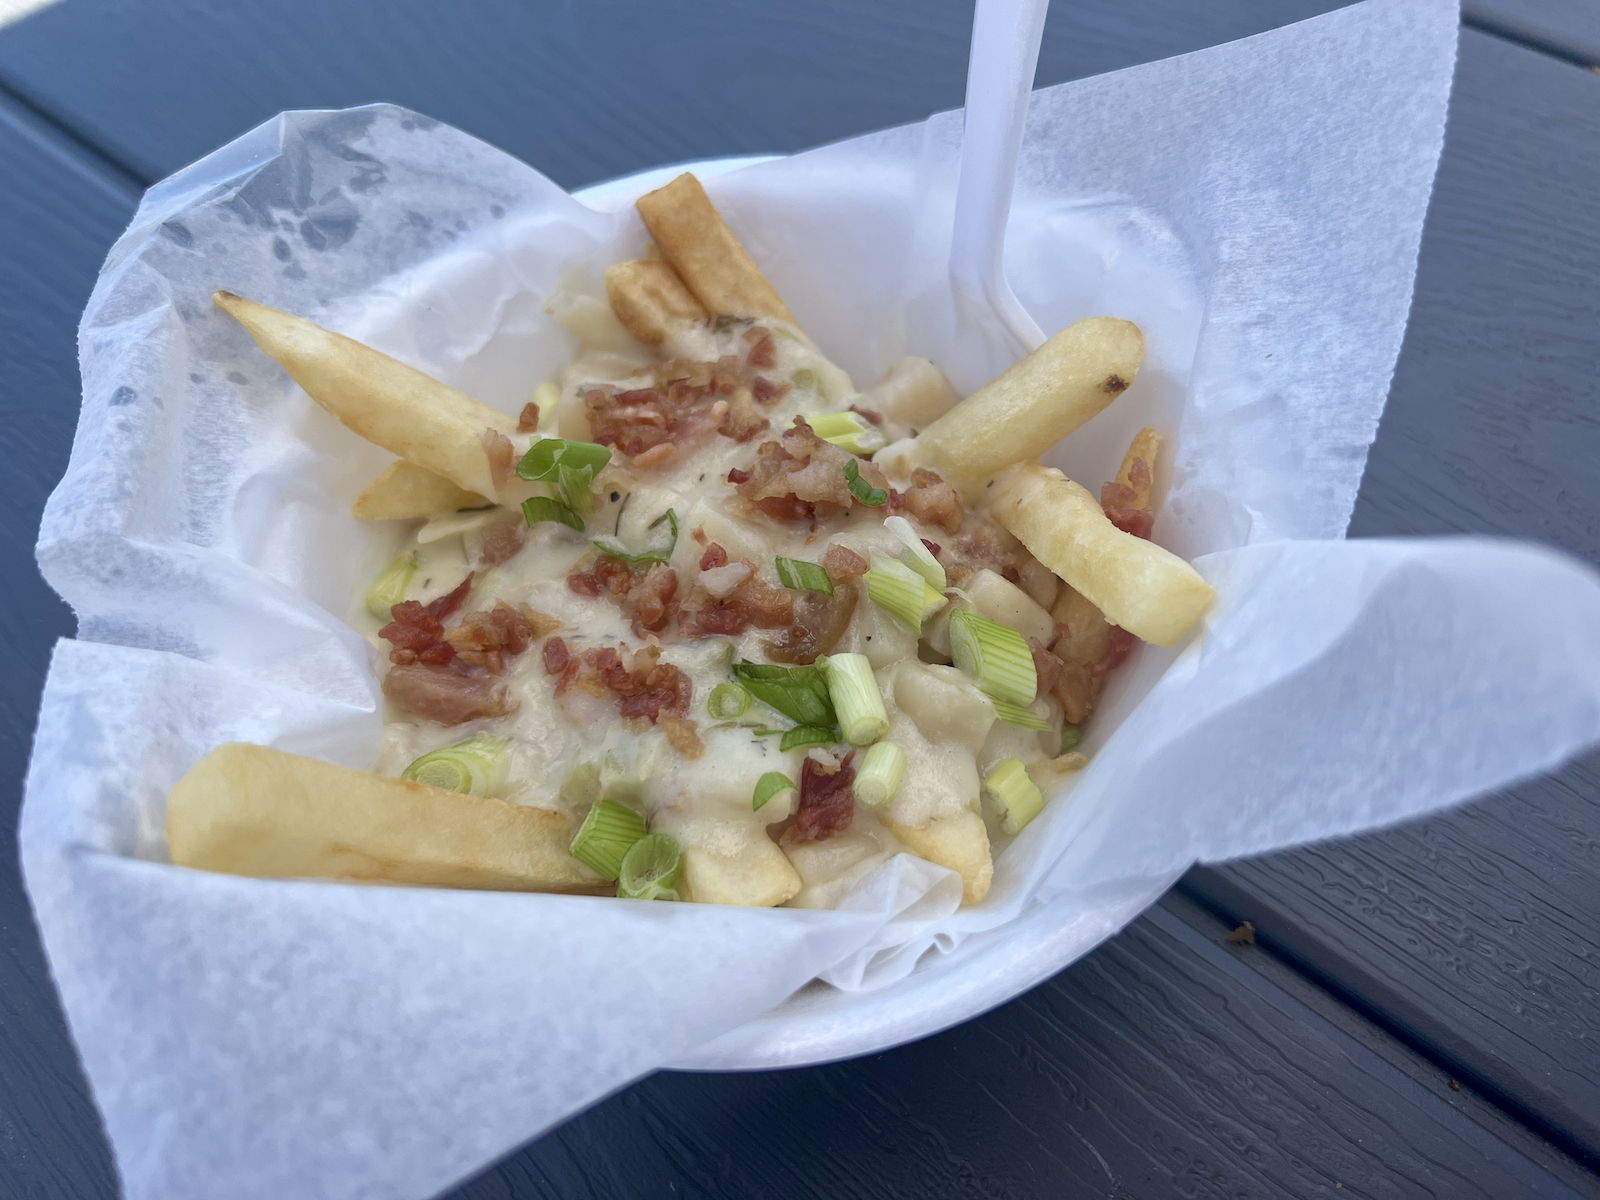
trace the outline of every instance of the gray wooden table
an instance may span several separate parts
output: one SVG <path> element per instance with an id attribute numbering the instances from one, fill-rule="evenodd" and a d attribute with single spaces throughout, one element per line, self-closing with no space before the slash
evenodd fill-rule
<path id="1" fill-rule="evenodd" d="M 1099 951 L 1023 997 L 956 1030 L 883 1055 L 829 1067 L 750 1075 L 658 1075 L 618 1094 L 463 1186 L 460 1197 L 807 1196 L 1597 1196 L 1600 1182 L 1600 755 L 1432 821 L 1349 841 L 1191 873 L 1172 896 Z M 99 263 L 148 184 L 282 109 L 393 100 L 446 120 L 520 155 L 569 188 L 665 162 L 732 153 L 793 150 L 960 105 L 971 4 L 825 0 L 780 8 L 727 3 L 433 4 L 404 0 L 379 8 L 334 0 L 70 0 L 0 31 L 0 503 L 6 603 L 0 610 L 0 807 L 13 821 L 48 648 L 73 622 L 30 563 L 39 510 L 65 463 L 78 403 L 73 329 Z M 1354 517 L 1352 536 L 1470 530 L 1537 538 L 1600 562 L 1600 75 L 1600 5 L 1591 0 L 1472 0 L 1408 335 Z M 116 1192 L 109 1156 L 62 1023 L 11 855 L 0 858 L 0 1196 L 96 1198 Z M 1052 9 L 1038 78 L 1044 85 L 1226 41 L 1333 8 L 1326 0 L 1089 0 Z M 1260 932 L 1253 947 L 1223 937 L 1244 918 Z"/>

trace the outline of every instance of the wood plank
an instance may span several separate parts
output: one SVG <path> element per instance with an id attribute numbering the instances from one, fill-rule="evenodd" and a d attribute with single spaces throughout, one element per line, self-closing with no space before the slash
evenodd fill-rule
<path id="1" fill-rule="evenodd" d="M 1536 538 L 1600 563 L 1600 158 L 1600 77 L 1468 30 L 1441 168 L 1426 228 L 1411 324 L 1355 513 L 1352 535 L 1431 534 L 1462 530 Z M 1436 819 L 1384 833 L 1190 875 L 1183 886 L 1236 918 L 1252 920 L 1273 943 L 1371 1012 L 1591 1163 L 1600 1157 L 1600 885 L 1600 754 L 1591 754 L 1560 773 Z"/>
<path id="2" fill-rule="evenodd" d="M 4 1196 L 111 1196 L 115 1189 L 110 1158 L 54 993 L 19 876 L 14 833 L 24 771 L 50 649 L 56 639 L 73 633 L 72 614 L 37 573 L 32 554 L 44 501 L 65 467 L 80 402 L 74 329 L 103 257 L 134 211 L 138 195 L 125 181 L 102 171 L 8 105 L 0 104 L 0 160 L 9 181 L 0 196 L 0 357 L 7 383 L 0 395 L 0 461 L 5 464 L 6 487 L 0 489 L 0 561 L 6 581 L 6 603 L 0 610 L 0 824 L 8 832 L 7 851 L 0 859 L 0 1179 Z"/>
<path id="3" fill-rule="evenodd" d="M 1587 0 L 1464 0 L 1462 7 L 1463 21 L 1475 28 L 1584 65 L 1600 64 L 1600 6 Z"/>
<path id="4" fill-rule="evenodd" d="M 728 1075 L 660 1074 L 608 1100 L 452 1193 L 452 1200 L 669 1196 L 798 1198 L 1171 1196 L 1528 1198 L 1591 1195 L 1600 1181 L 1554 1156 L 1487 1106 L 1320 994 L 1257 948 L 1227 945 L 1222 926 L 1171 896 L 1105 947 L 1025 996 L 955 1030 L 872 1058 L 805 1070 Z"/>
<path id="5" fill-rule="evenodd" d="M 915 119 L 962 104 L 972 0 L 927 0 L 913 5 L 822 0 L 802 5 L 751 5 L 731 0 L 458 5 L 402 0 L 383 6 L 381 24 L 369 5 L 325 0 L 265 0 L 247 5 L 215 0 L 66 0 L 0 33 L 0 80 L 153 182 L 284 109 L 346 106 L 387 99 L 448 122 L 520 156 L 568 188 L 660 164 L 720 155 L 796 150 Z M 1050 84 L 1217 44 L 1340 7 L 1339 0 L 1241 0 L 1222 6 L 1146 0 L 1135 15 L 1118 0 L 1081 0 L 1057 7 L 1047 24 L 1038 81 Z"/>

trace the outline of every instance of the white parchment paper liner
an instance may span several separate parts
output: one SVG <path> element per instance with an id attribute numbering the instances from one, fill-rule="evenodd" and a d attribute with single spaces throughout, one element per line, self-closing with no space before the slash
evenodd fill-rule
<path id="1" fill-rule="evenodd" d="M 1105 478 L 1134 427 L 1154 421 L 1175 435 L 1157 540 L 1198 561 L 1220 595 L 1199 636 L 1180 652 L 1142 651 L 1110 692 L 1088 740 L 1095 760 L 1000 859 L 990 900 L 952 913 L 939 870 L 903 858 L 864 884 L 844 912 L 763 911 L 238 879 L 172 868 L 164 859 L 164 792 L 210 746 L 237 738 L 366 766 L 379 738 L 373 654 L 340 618 L 389 547 L 347 516 L 349 498 L 386 462 L 314 407 L 207 299 L 221 285 L 338 327 L 513 412 L 573 348 L 542 307 L 546 293 L 643 244 L 631 214 L 586 209 L 528 167 L 447 127 L 392 107 L 284 115 L 152 189 L 107 263 L 80 328 L 85 400 L 71 460 L 40 531 L 40 567 L 79 615 L 80 637 L 56 648 L 21 817 L 22 861 L 50 962 L 130 1197 L 424 1197 L 633 1078 L 663 1064 L 774 1065 L 883 1047 L 982 1010 L 1085 952 L 1134 916 L 1186 867 L 1410 818 L 1554 765 L 1600 734 L 1600 585 L 1590 569 L 1541 549 L 1481 540 L 1341 542 L 1403 331 L 1420 231 L 1443 128 L 1456 36 L 1453 3 L 1380 0 L 1232 45 L 1036 94 L 1007 255 L 1013 287 L 1047 332 L 1095 311 L 1138 320 L 1151 350 L 1137 386 L 1062 448 L 1057 462 L 1090 486 Z M 864 385 L 904 352 L 931 356 L 968 388 L 1006 364 L 944 359 L 951 312 L 943 270 L 959 138 L 958 114 L 714 178 L 711 193 L 808 329 Z"/>

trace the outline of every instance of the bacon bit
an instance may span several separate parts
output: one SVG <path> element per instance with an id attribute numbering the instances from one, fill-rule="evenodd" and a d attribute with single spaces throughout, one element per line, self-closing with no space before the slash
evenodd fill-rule
<path id="1" fill-rule="evenodd" d="M 717 598 L 697 584 L 685 612 L 680 615 L 679 632 L 683 637 L 734 636 L 748 628 L 773 629 L 789 625 L 793 619 L 793 593 L 781 587 L 772 587 L 756 576 L 748 559 L 733 560 L 752 570 L 751 576 L 732 590 L 725 598 Z"/>
<path id="2" fill-rule="evenodd" d="M 787 629 L 763 643 L 763 651 L 774 661 L 789 664 L 810 665 L 822 654 L 832 652 L 847 629 L 860 598 L 860 590 L 852 586 L 839 587 L 832 596 L 815 592 L 802 592 L 795 601 L 795 620 Z"/>
<path id="3" fill-rule="evenodd" d="M 831 770 L 809 754 L 803 762 L 796 819 L 789 836 L 796 842 L 811 842 L 825 840 L 843 832 L 851 826 L 854 813 L 853 781 L 855 773 L 853 751 L 835 768 Z"/>
<path id="4" fill-rule="evenodd" d="M 633 460 L 635 466 L 647 469 L 666 462 L 677 456 L 678 447 L 670 443 L 662 443 L 652 447 L 636 456 Z"/>
<path id="5" fill-rule="evenodd" d="M 540 418 L 540 408 L 538 404 L 533 402 L 527 402 L 519 414 L 517 432 L 523 434 L 537 432 Z"/>
<path id="6" fill-rule="evenodd" d="M 470 590 L 474 575 L 469 572 L 462 582 L 451 592 L 427 604 L 427 612 L 437 620 L 442 620 L 453 614 L 464 602 Z"/>
<path id="7" fill-rule="evenodd" d="M 1006 549 L 999 533 L 993 526 L 981 525 L 971 531 L 960 536 L 955 543 L 955 550 L 970 566 L 987 568 L 1003 576 L 1009 571 L 1015 574 L 1016 564 L 1010 552 Z"/>
<path id="8" fill-rule="evenodd" d="M 382 687 L 385 696 L 400 709 L 445 725 L 455 725 L 470 720 L 503 716 L 514 710 L 515 704 L 508 696 L 505 683 L 489 675 L 466 672 L 464 668 L 416 664 L 394 666 L 385 677 Z"/>
<path id="9" fill-rule="evenodd" d="M 577 595 L 603 596 L 632 618 L 635 634 L 643 639 L 647 632 L 660 632 L 674 611 L 673 601 L 677 593 L 679 581 L 676 571 L 662 563 L 631 564 L 608 555 L 599 555 L 587 570 L 574 572 L 567 577 L 567 587 Z"/>
<path id="10" fill-rule="evenodd" d="M 739 442 L 747 442 L 770 428 L 770 421 L 757 412 L 750 389 L 742 387 L 735 390 L 730 401 L 724 402 L 726 406 L 717 424 L 718 432 Z"/>
<path id="11" fill-rule="evenodd" d="M 924 538 L 925 539 L 919 539 L 931 555 L 937 558 L 941 552 L 942 547 L 938 544 Z"/>
<path id="12" fill-rule="evenodd" d="M 729 560 L 726 550 L 719 543 L 711 543 L 702 556 L 699 563 L 699 570 L 704 571 L 711 570 L 727 564 Z"/>
<path id="13" fill-rule="evenodd" d="M 1127 657 L 1131 650 L 1135 640 L 1133 635 L 1120 627 L 1113 625 L 1109 627 L 1109 642 L 1103 657 L 1090 668 L 1090 673 L 1097 678 L 1103 676 L 1120 665 Z"/>
<path id="14" fill-rule="evenodd" d="M 670 713 L 661 713 L 658 723 L 663 730 L 670 745 L 687 759 L 697 760 L 703 757 L 706 748 L 699 736 L 694 722 Z"/>
<path id="15" fill-rule="evenodd" d="M 849 410 L 856 413 L 875 426 L 881 426 L 885 423 L 883 416 L 875 410 L 852 404 Z"/>
<path id="16" fill-rule="evenodd" d="M 869 561 L 847 547 L 837 543 L 831 543 L 821 558 L 820 562 L 831 581 L 837 583 L 843 580 L 864 575 L 869 568 Z"/>
<path id="17" fill-rule="evenodd" d="M 742 338 L 750 348 L 745 358 L 748 366 L 754 368 L 770 368 L 776 365 L 777 357 L 775 342 L 769 330 L 761 326 L 753 326 L 743 332 Z"/>
<path id="18" fill-rule="evenodd" d="M 657 723 L 664 712 L 681 716 L 687 712 L 692 698 L 692 683 L 674 664 L 660 662 L 660 648 L 652 645 L 631 653 L 612 647 L 592 649 L 564 662 L 556 689 L 558 697 L 572 686 L 599 696 L 609 693 L 616 698 L 621 717 Z M 548 669 L 550 658 L 547 642 L 546 663 Z"/>
<path id="19" fill-rule="evenodd" d="M 492 482 L 496 491 L 502 490 L 511 476 L 515 455 L 514 448 L 510 440 L 496 430 L 490 429 L 485 431 L 479 436 L 488 460 Z"/>
<path id="20" fill-rule="evenodd" d="M 853 458 L 846 451 L 816 436 L 804 418 L 797 418 L 794 425 L 782 433 L 780 440 L 763 442 L 758 448 L 754 470 L 736 480 L 730 471 L 730 482 L 736 482 L 738 494 L 747 503 L 776 521 L 793 522 L 822 520 L 847 510 L 856 502 L 844 476 L 844 468 Z M 874 488 L 888 486 L 880 470 L 866 460 L 857 460 L 861 478 Z"/>
<path id="21" fill-rule="evenodd" d="M 754 477 L 751 471 L 735 467 L 728 472 L 727 480 L 730 484 L 737 485 L 743 484 L 748 482 Z"/>
<path id="22" fill-rule="evenodd" d="M 1141 457 L 1135 455 L 1129 468 L 1129 483 L 1113 481 L 1104 484 L 1101 490 L 1101 504 L 1107 518 L 1119 529 L 1140 538 L 1149 539 L 1153 526 L 1153 512 L 1148 501 L 1151 484 L 1151 472 L 1148 463 Z M 1138 502 L 1142 493 L 1147 499 L 1142 507 Z"/>
<path id="23" fill-rule="evenodd" d="M 391 607 L 392 621 L 379 629 L 379 636 L 391 643 L 390 661 L 398 665 L 425 664 L 442 666 L 451 662 L 456 654 L 444 637 L 443 621 L 463 603 L 471 587 L 473 576 L 470 572 L 457 588 L 425 606 L 416 601 L 404 601 Z"/>
<path id="24" fill-rule="evenodd" d="M 924 524 L 935 525 L 954 535 L 960 530 L 964 514 L 961 497 L 958 491 L 935 472 L 920 467 L 913 470 L 911 487 L 905 493 L 891 492 L 889 505 L 892 510 L 907 512 Z"/>
<path id="25" fill-rule="evenodd" d="M 734 438 L 753 424 L 753 405 L 747 390 L 744 405 L 719 401 L 717 397 L 734 397 L 749 386 L 750 372 L 737 356 L 725 355 L 715 363 L 675 360 L 660 363 L 653 370 L 654 386 L 617 392 L 603 385 L 586 388 L 583 395 L 594 441 L 611 447 L 645 468 L 667 460 L 667 453 L 656 448 L 671 445 L 682 453 L 718 431 Z M 743 434 L 754 438 L 759 428 Z"/>
<path id="26" fill-rule="evenodd" d="M 1028 637 L 1027 643 L 1032 655 L 1037 681 L 1036 698 L 1052 691 L 1066 666 L 1064 661 L 1052 653 L 1036 638 Z"/>
<path id="27" fill-rule="evenodd" d="M 492 611 L 467 613 L 461 620 L 444 631 L 443 636 L 463 662 L 486 669 L 492 676 L 504 674 L 506 658 L 520 655 L 530 645 L 534 635 L 532 624 L 521 611 L 501 599 Z"/>
<path id="28" fill-rule="evenodd" d="M 708 538 L 703 527 L 697 527 L 691 531 L 690 536 L 697 544 L 704 546 L 708 543 Z"/>
<path id="29" fill-rule="evenodd" d="M 567 585 L 570 591 L 575 594 L 598 598 L 601 589 L 597 577 L 591 572 L 571 573 L 567 578 Z"/>
<path id="30" fill-rule="evenodd" d="M 642 580 L 635 582 L 622 603 L 625 611 L 631 606 L 634 610 L 633 624 L 636 635 L 643 637 L 643 631 L 658 631 L 664 627 L 672 613 L 672 602 L 678 589 L 678 577 L 675 570 L 661 563 L 652 564 Z"/>
<path id="31" fill-rule="evenodd" d="M 752 381 L 751 388 L 755 401 L 763 405 L 771 405 L 792 391 L 792 384 L 788 382 L 775 382 L 765 375 L 756 375 Z"/>
<path id="32" fill-rule="evenodd" d="M 552 675 L 561 675 L 571 660 L 571 654 L 562 637 L 551 637 L 545 644 L 542 651 L 543 662 L 546 672 Z"/>
<path id="33" fill-rule="evenodd" d="M 513 510 L 507 512 L 504 517 L 489 524 L 481 532 L 481 546 L 476 563 L 477 570 L 486 570 L 502 564 L 512 558 L 523 547 L 526 536 L 526 525 L 520 514 Z"/>

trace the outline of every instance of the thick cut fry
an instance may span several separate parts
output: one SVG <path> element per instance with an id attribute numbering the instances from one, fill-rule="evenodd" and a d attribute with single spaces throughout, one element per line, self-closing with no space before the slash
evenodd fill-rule
<path id="1" fill-rule="evenodd" d="M 920 433 L 912 447 L 912 455 L 974 499 L 1000 471 L 1014 463 L 1037 458 L 1108 405 L 1134 382 L 1143 356 L 1143 337 L 1137 325 L 1114 317 L 1090 317 L 1077 321 L 968 397 Z"/>
<path id="2" fill-rule="evenodd" d="M 494 476 L 482 437 L 488 432 L 515 433 L 515 420 L 376 350 L 300 318 L 220 290 L 212 295 L 215 304 L 240 322 L 267 354 L 278 360 L 311 398 L 359 435 L 401 457 L 480 495 L 495 495 Z"/>
<path id="3" fill-rule="evenodd" d="M 253 745 L 231 742 L 211 751 L 176 784 L 168 797 L 167 830 L 172 861 L 178 865 L 263 878 L 316 878 L 496 890 L 582 892 L 608 891 L 610 886 L 566 853 L 576 825 L 561 813 L 448 791 Z"/>
<path id="4" fill-rule="evenodd" d="M 997 476 L 989 495 L 989 511 L 998 522 L 1021 540 L 1031 553 L 1097 607 L 1109 621 L 1156 645 L 1171 645 L 1191 627 L 1214 596 L 1214 590 L 1187 563 L 1160 546 L 1117 529 L 1106 517 L 1099 502 L 1085 489 L 1055 470 L 1036 463 L 1018 463 Z"/>
<path id="5" fill-rule="evenodd" d="M 413 463 L 400 460 L 392 464 L 361 493 L 352 506 L 352 514 L 359 519 L 404 519 L 425 518 L 488 505 L 493 502 L 478 493 L 466 490 L 446 479 Z"/>
<path id="6" fill-rule="evenodd" d="M 682 852 L 683 876 L 691 900 L 695 902 L 760 907 L 773 907 L 784 903 L 800 891 L 802 884 L 799 874 L 780 849 L 760 829 L 741 847 L 723 847 L 732 851 L 727 854 L 706 846 L 685 845 Z"/>
<path id="7" fill-rule="evenodd" d="M 974 904 L 985 897 L 992 883 L 993 867 L 988 835 L 982 818 L 967 808 L 958 812 L 942 815 L 921 826 L 898 825 L 885 819 L 883 823 L 895 837 L 917 856 L 955 871 L 963 880 L 963 904 Z"/>
<path id="8" fill-rule="evenodd" d="M 688 289 L 672 267 L 660 260 L 642 259 L 614 264 L 605 271 L 605 283 L 608 300 L 617 318 L 633 337 L 647 345 L 659 346 L 685 325 L 703 323 L 709 318 L 706 310 Z"/>
<path id="9" fill-rule="evenodd" d="M 661 188 L 646 194 L 635 205 L 655 242 L 685 284 L 710 314 L 749 318 L 777 318 L 795 326 L 792 314 L 717 212 L 696 177 L 686 172 Z"/>
<path id="10" fill-rule="evenodd" d="M 1153 428 L 1145 427 L 1136 434 L 1131 442 L 1116 476 L 1116 483 L 1132 488 L 1133 492 L 1130 502 L 1125 507 L 1132 509 L 1150 508 L 1153 483 L 1153 473 L 1162 442 L 1161 434 Z M 1135 480 L 1135 463 L 1142 460 L 1144 467 Z"/>

